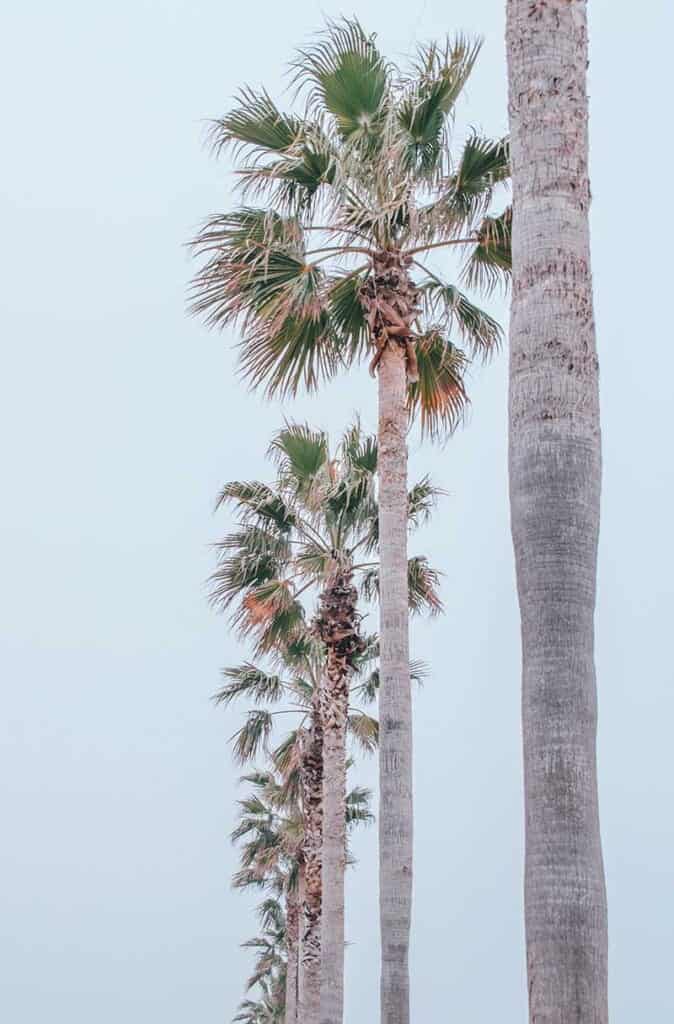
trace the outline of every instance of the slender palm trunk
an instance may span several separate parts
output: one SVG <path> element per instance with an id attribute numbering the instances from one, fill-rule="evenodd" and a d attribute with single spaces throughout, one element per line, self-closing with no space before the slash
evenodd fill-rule
<path id="1" fill-rule="evenodd" d="M 304 1004 L 303 989 L 304 985 L 303 962 L 303 929 L 305 894 L 306 890 L 305 881 L 305 870 L 304 866 L 303 855 L 300 855 L 300 861 L 298 875 L 298 895 L 299 917 L 299 927 L 297 961 L 297 995 L 296 1014 L 298 1022 L 300 1021 L 300 1009 Z"/>
<path id="2" fill-rule="evenodd" d="M 322 795 L 323 773 L 323 744 L 318 701 L 316 696 L 312 718 L 311 728 L 305 736 L 302 767 L 304 823 L 303 857 L 304 863 L 304 892 L 302 938 L 302 972 L 301 999 L 298 1016 L 301 1024 L 319 1024 L 320 1008 L 322 889 L 321 872 L 322 850 Z"/>
<path id="3" fill-rule="evenodd" d="M 344 878 L 346 857 L 345 842 L 346 765 L 345 760 L 346 706 L 339 697 L 334 703 L 332 723 L 325 733 L 324 756 L 324 791 L 323 899 L 321 1012 L 321 1024 L 342 1024 L 344 993 Z"/>
<path id="4" fill-rule="evenodd" d="M 381 970 L 381 1024 L 409 1024 L 409 942 L 411 919 L 413 840 L 412 748 L 412 719 L 409 662 L 409 625 L 407 535 L 407 377 L 416 379 L 417 368 L 412 326 L 418 311 L 418 293 L 408 275 L 410 260 L 393 251 L 378 253 L 374 259 L 374 272 L 360 294 L 376 352 L 370 370 L 378 369 L 378 482 L 380 582 L 380 806 L 379 815 Z"/>
<path id="5" fill-rule="evenodd" d="M 521 616 L 523 661 L 523 724 L 526 819 L 525 907 L 530 1020 L 536 1024 L 605 1024 L 607 1020 L 607 917 L 598 810 L 596 763 L 596 689 L 594 659 L 594 617 L 601 466 L 597 363 L 593 314 L 588 221 L 589 200 L 586 75 L 587 45 L 585 0 L 508 0 L 508 50 L 513 184 L 513 297 L 511 322 L 509 444 L 511 515 Z"/>
<path id="6" fill-rule="evenodd" d="M 298 960 L 299 946 L 300 908 L 298 886 L 287 892 L 286 901 L 287 949 L 286 985 L 285 992 L 285 1024 L 297 1024 L 298 988 L 299 964 Z"/>
<path id="7" fill-rule="evenodd" d="M 323 871 L 321 1019 L 321 1024 L 342 1024 L 344 997 L 344 878 L 346 862 L 346 731 L 348 714 L 349 680 L 354 657 L 364 649 L 359 633 L 359 618 L 357 612 L 357 592 L 351 581 L 351 572 L 338 570 L 330 577 L 322 594 L 315 624 L 316 633 L 326 646 L 326 671 L 320 691 L 320 702 L 324 749 L 323 815 Z"/>
<path id="8" fill-rule="evenodd" d="M 381 1024 L 409 1024 L 409 980 L 408 957 L 412 895 L 413 814 L 412 797 L 412 721 L 409 667 L 407 545 L 407 422 L 406 401 L 407 387 L 405 354 L 399 345 L 388 345 L 383 352 L 379 364 L 378 386 L 379 394 L 378 454 L 380 585 L 380 800 L 379 823 L 380 857 L 380 915 L 382 958 L 381 989 Z"/>

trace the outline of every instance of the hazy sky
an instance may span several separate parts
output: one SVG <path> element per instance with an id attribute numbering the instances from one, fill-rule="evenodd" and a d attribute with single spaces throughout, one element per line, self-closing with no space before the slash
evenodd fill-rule
<path id="1" fill-rule="evenodd" d="M 250 959 L 237 945 L 255 931 L 250 899 L 228 889 L 235 856 L 228 841 L 238 789 L 227 743 L 240 718 L 210 705 L 220 669 L 245 653 L 206 605 L 203 582 L 213 564 L 209 545 L 227 525 L 212 514 L 213 496 L 226 478 L 262 476 L 266 443 L 285 413 L 339 431 L 355 408 L 374 426 L 374 387 L 363 371 L 285 409 L 247 394 L 234 375 L 233 337 L 212 334 L 184 316 L 185 283 L 192 271 L 183 244 L 204 216 L 230 205 L 232 176 L 203 150 L 203 119 L 223 113 L 238 85 L 264 83 L 280 97 L 284 63 L 323 19 L 345 9 L 331 2 L 233 4 L 174 0 L 25 2 L 4 14 L 2 48 L 2 440 L 2 802 L 0 966 L 2 1016 L 13 1024 L 218 1023 L 231 1018 Z M 593 248 L 602 385 L 605 467 L 598 617 L 601 801 L 610 906 L 612 1022 L 674 1020 L 671 964 L 674 935 L 674 764 L 672 379 L 670 188 L 661 180 L 673 156 L 670 123 L 672 7 L 666 0 L 591 0 Z M 412 473 L 428 471 L 450 493 L 419 544 L 444 572 L 445 617 L 413 629 L 413 653 L 430 661 L 433 675 L 416 699 L 416 882 L 412 968 L 414 1021 L 516 1024 L 526 1020 L 522 924 L 522 813 L 519 714 L 519 629 L 508 518 L 506 467 L 506 359 L 472 373 L 469 426 L 443 449 L 412 447 Z M 400 55 L 421 40 L 459 29 L 483 33 L 487 40 L 458 123 L 505 131 L 504 0 L 426 0 L 415 5 L 363 0 L 356 11 L 389 55 Z M 354 842 L 359 862 L 348 882 L 347 1024 L 375 1021 L 379 994 L 375 829 Z M 362 768 L 358 780 L 374 784 L 375 765 Z"/>

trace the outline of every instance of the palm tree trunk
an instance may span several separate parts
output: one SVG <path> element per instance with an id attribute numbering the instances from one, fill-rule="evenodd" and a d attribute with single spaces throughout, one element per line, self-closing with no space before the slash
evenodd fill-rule
<path id="1" fill-rule="evenodd" d="M 286 903 L 287 937 L 287 956 L 285 1006 L 285 1024 L 297 1024 L 298 988 L 298 968 L 300 909 L 298 888 L 296 887 L 287 892 Z"/>
<path id="2" fill-rule="evenodd" d="M 342 1024 L 344 995 L 344 879 L 346 859 L 346 824 L 346 767 L 345 760 L 346 704 L 339 700 L 333 703 L 334 717 L 330 728 L 324 731 L 324 783 L 323 884 L 321 1013 L 321 1024 Z"/>
<path id="3" fill-rule="evenodd" d="M 352 572 L 337 570 L 329 579 L 321 596 L 319 610 L 315 623 L 315 631 L 326 646 L 326 669 L 320 690 L 320 700 L 324 761 L 323 802 L 323 870 L 322 943 L 321 1024 L 342 1024 L 344 997 L 344 879 L 346 863 L 346 732 L 348 713 L 349 679 L 354 657 L 363 650 L 357 611 L 357 592 L 351 583 Z"/>
<path id="4" fill-rule="evenodd" d="M 300 1009 L 304 1004 L 304 998 L 303 994 L 304 986 L 303 959 L 303 932 L 304 910 L 306 886 L 305 885 L 305 870 L 304 865 L 303 856 L 301 853 L 298 874 L 298 893 L 299 921 L 297 979 L 297 1001 L 296 1014 L 298 1022 L 300 1021 Z"/>
<path id="5" fill-rule="evenodd" d="M 586 76 L 587 46 L 585 0 L 508 0 L 507 46 L 508 50 L 513 186 L 513 290 L 510 363 L 509 456 L 511 514 L 522 628 L 523 672 L 523 725 L 526 819 L 525 905 L 530 1021 L 536 1024 L 605 1024 L 607 1020 L 607 917 L 598 810 L 596 762 L 596 688 L 594 658 L 594 618 L 601 467 L 598 379 L 591 282 L 588 217 L 589 197 Z"/>
<path id="6" fill-rule="evenodd" d="M 409 980 L 408 957 L 412 894 L 412 725 L 409 660 L 407 534 L 407 383 L 405 351 L 399 344 L 387 344 L 380 355 L 378 379 L 379 409 L 378 438 L 379 544 L 380 566 L 380 807 L 379 815 L 380 865 L 380 915 L 382 958 L 381 989 L 381 1024 L 409 1024 Z"/>
<path id="7" fill-rule="evenodd" d="M 322 893 L 321 869 L 322 855 L 322 796 L 323 774 L 323 744 L 318 699 L 316 695 L 310 731 L 305 735 L 302 768 L 304 823 L 303 857 L 305 869 L 302 941 L 302 979 L 299 1018 L 301 1024 L 320 1024 L 321 939 Z"/>

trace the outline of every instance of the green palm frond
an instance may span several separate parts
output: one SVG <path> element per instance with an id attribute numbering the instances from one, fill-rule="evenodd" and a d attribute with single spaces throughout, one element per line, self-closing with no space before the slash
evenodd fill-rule
<path id="1" fill-rule="evenodd" d="M 255 481 L 232 481 L 225 485 L 219 493 L 215 506 L 216 510 L 227 504 L 233 505 L 237 515 L 242 522 L 247 523 L 256 520 L 269 526 L 273 526 L 284 534 L 295 526 L 295 516 L 281 495 L 265 484 Z"/>
<path id="2" fill-rule="evenodd" d="M 222 673 L 223 677 L 232 681 L 216 693 L 213 699 L 215 703 L 227 705 L 237 698 L 244 696 L 252 700 L 255 704 L 266 703 L 277 703 L 290 688 L 290 684 L 286 683 L 277 675 L 270 675 L 249 662 L 242 665 L 223 669 Z"/>
<path id="3" fill-rule="evenodd" d="M 368 330 L 364 312 L 360 299 L 361 290 L 370 270 L 364 268 L 361 272 L 344 274 L 334 279 L 327 290 L 327 298 L 332 326 L 336 337 L 340 338 L 340 345 L 344 352 L 344 361 L 347 366 L 364 358 L 369 346 Z"/>
<path id="4" fill-rule="evenodd" d="M 374 820 L 374 816 L 371 811 L 372 795 L 372 791 L 364 787 L 354 787 L 346 794 L 346 822 L 348 827 L 352 827 L 357 824 L 371 824 Z"/>
<path id="5" fill-rule="evenodd" d="M 512 208 L 508 207 L 499 217 L 484 217 L 477 235 L 477 243 L 468 256 L 463 271 L 463 280 L 469 287 L 479 288 L 489 294 L 500 285 L 504 288 L 509 284 L 512 274 L 511 230 L 512 226 Z"/>
<path id="6" fill-rule="evenodd" d="M 375 751 L 378 745 L 379 727 L 377 720 L 362 711 L 356 711 L 348 715 L 348 733 L 357 743 L 365 753 L 371 753 Z"/>
<path id="7" fill-rule="evenodd" d="M 285 778 L 290 773 L 297 770 L 301 763 L 301 735 L 299 730 L 295 729 L 288 733 L 281 743 L 275 748 L 272 754 L 272 761 L 277 771 Z"/>
<path id="8" fill-rule="evenodd" d="M 419 287 L 427 307 L 428 314 L 436 318 L 441 317 L 441 322 L 447 331 L 455 327 L 472 354 L 487 360 L 499 348 L 503 340 L 503 331 L 499 323 L 477 306 L 461 291 L 455 286 L 446 283 L 434 275 L 429 279 L 421 283 Z"/>
<path id="9" fill-rule="evenodd" d="M 440 578 L 440 574 L 429 566 L 426 558 L 422 556 L 413 556 L 408 561 L 408 593 L 410 612 L 415 613 L 426 612 L 434 615 L 442 611 L 442 603 L 437 592 Z M 363 576 L 361 582 L 361 593 L 367 601 L 375 601 L 379 599 L 379 588 L 380 584 L 378 567 L 372 567 Z M 367 686 L 361 693 L 365 699 L 375 691 L 378 684 L 378 674 L 374 671 L 366 682 Z"/>
<path id="10" fill-rule="evenodd" d="M 364 680 L 356 685 L 352 690 L 352 695 L 362 703 L 369 704 L 374 703 L 378 697 L 380 682 L 380 677 L 379 668 L 376 668 L 368 674 Z M 428 667 L 425 662 L 417 659 L 410 662 L 410 678 L 413 683 L 421 685 L 427 677 L 429 673 Z"/>
<path id="11" fill-rule="evenodd" d="M 416 528 L 428 522 L 438 500 L 445 492 L 433 484 L 430 478 L 427 474 L 408 491 L 408 522 L 412 528 Z"/>
<path id="12" fill-rule="evenodd" d="M 293 396 L 303 389 L 310 393 L 316 391 L 320 385 L 333 379 L 343 366 L 343 344 L 335 332 L 328 311 L 320 310 L 301 316 L 290 316 L 280 323 L 261 319 L 250 327 L 240 345 L 240 366 L 243 377 L 253 390 L 263 385 L 267 398 L 285 398 Z"/>
<path id="13" fill-rule="evenodd" d="M 247 154 L 257 158 L 271 154 L 286 153 L 296 147 L 304 135 L 304 124 L 301 118 L 280 112 L 266 90 L 257 91 L 245 86 L 238 95 L 238 105 L 224 117 L 213 121 L 210 131 L 210 139 L 216 154 L 229 145 L 240 147 Z"/>
<path id="14" fill-rule="evenodd" d="M 386 65 L 374 44 L 373 37 L 368 37 L 356 19 L 343 19 L 330 22 L 313 45 L 300 51 L 293 65 L 295 82 L 300 88 L 309 87 L 309 107 L 320 110 L 325 109 L 334 117 L 337 130 L 342 138 L 354 142 L 369 144 L 380 137 L 389 83 Z"/>
<path id="15" fill-rule="evenodd" d="M 273 720 L 270 713 L 262 709 L 249 712 L 244 726 L 237 732 L 234 747 L 234 756 L 239 763 L 244 764 L 254 759 L 262 746 L 266 746 L 272 730 Z"/>
<path id="16" fill-rule="evenodd" d="M 380 676 L 379 669 L 377 668 L 370 672 L 364 680 L 356 685 L 352 691 L 353 696 L 360 702 L 366 704 L 371 704 L 375 702 L 378 696 L 380 683 Z"/>
<path id="17" fill-rule="evenodd" d="M 247 590 L 239 608 L 235 613 L 233 620 L 243 636 L 253 636 L 255 643 L 255 651 L 257 655 L 268 654 L 286 642 L 288 638 L 302 630 L 305 622 L 305 612 L 303 606 L 295 597 L 292 585 L 288 582 L 275 576 Z"/>
<path id="18" fill-rule="evenodd" d="M 264 553 L 249 554 L 245 552 L 237 553 L 232 556 L 220 559 L 217 567 L 209 579 L 210 588 L 209 599 L 212 605 L 220 611 L 226 610 L 234 601 L 246 592 L 255 592 L 275 581 L 279 574 L 279 563 L 272 555 Z"/>
<path id="19" fill-rule="evenodd" d="M 481 40 L 471 40 L 462 35 L 453 40 L 447 39 L 441 44 L 435 42 L 419 48 L 415 67 L 399 107 L 398 116 L 404 135 L 406 165 L 424 178 L 433 178 L 442 168 L 442 158 L 448 147 L 446 131 L 447 120 L 472 70 L 482 45 Z"/>
<path id="20" fill-rule="evenodd" d="M 328 436 L 322 431 L 313 430 L 308 424 L 289 423 L 273 437 L 269 449 L 269 453 L 279 467 L 281 486 L 291 486 L 295 493 L 309 499 L 312 490 L 321 471 L 325 469 L 328 461 Z"/>
<path id="21" fill-rule="evenodd" d="M 439 614 L 442 610 L 443 606 L 438 594 L 438 588 L 440 580 L 440 574 L 429 566 L 427 558 L 420 556 L 416 556 L 409 559 L 408 566 L 408 588 L 410 609 L 412 613 L 426 612 L 432 615 Z"/>
<path id="22" fill-rule="evenodd" d="M 461 421 L 467 402 L 463 377 L 466 365 L 466 357 L 436 328 L 432 328 L 418 339 L 416 345 L 419 380 L 408 387 L 408 406 L 411 418 L 419 417 L 422 433 L 433 438 L 452 432 Z"/>

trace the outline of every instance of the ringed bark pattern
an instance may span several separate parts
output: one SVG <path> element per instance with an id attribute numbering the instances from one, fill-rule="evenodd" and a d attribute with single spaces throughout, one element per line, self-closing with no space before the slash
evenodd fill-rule
<path id="1" fill-rule="evenodd" d="M 323 812 L 322 805 L 323 769 L 323 742 L 317 694 L 314 701 L 311 725 L 303 737 L 302 766 L 302 787 L 304 818 L 303 862 L 304 866 L 304 891 L 301 948 L 301 977 L 299 1019 L 303 1024 L 319 1024 L 320 1005 L 321 957 L 322 875 Z"/>
<path id="2" fill-rule="evenodd" d="M 393 251 L 375 256 L 373 282 L 362 296 L 376 352 L 373 362 L 378 371 L 378 479 L 380 591 L 380 652 L 379 735 L 380 797 L 379 820 L 381 967 L 381 1024 L 409 1024 L 409 946 L 411 919 L 413 846 L 412 719 L 409 663 L 409 620 L 407 538 L 407 381 L 416 374 L 408 344 L 417 310 L 418 294 L 409 276 L 409 259 Z M 406 331 L 397 334 L 390 309 L 406 324 Z"/>
<path id="3" fill-rule="evenodd" d="M 326 665 L 319 696 L 324 749 L 322 890 L 323 894 L 321 956 L 321 1024 L 342 1024 L 344 1000 L 344 878 L 346 863 L 346 735 L 349 695 L 349 680 L 357 657 L 363 652 L 365 645 L 360 634 L 360 617 L 357 610 L 358 593 L 352 582 L 352 572 L 348 569 L 337 569 L 328 579 L 319 600 L 318 612 L 314 621 L 314 631 L 326 647 Z"/>
<path id="4" fill-rule="evenodd" d="M 601 473 L 598 379 L 590 263 L 587 104 L 587 14 L 585 0 L 507 0 L 507 38 L 513 186 L 513 291 L 510 336 L 509 452 L 511 518 L 521 617 L 523 663 L 522 694 L 526 828 L 525 909 L 530 1020 L 536 1024 L 607 1024 L 607 909 L 599 823 L 596 763 L 597 702 L 594 657 L 594 618 Z"/>

